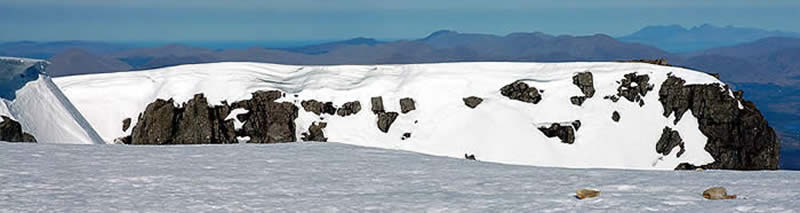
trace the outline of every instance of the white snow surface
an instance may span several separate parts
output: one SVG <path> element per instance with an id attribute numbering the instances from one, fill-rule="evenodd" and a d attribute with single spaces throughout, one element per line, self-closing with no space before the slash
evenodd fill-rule
<path id="1" fill-rule="evenodd" d="M 45 68 L 27 69 L 32 66 L 46 66 L 46 62 L 40 60 L 17 58 L 0 57 L 0 60 L 11 61 L 16 61 L 20 63 L 2 63 L 2 69 L 11 72 L 5 73 L 0 73 L 0 92 L 7 94 L 14 94 L 13 97 L 0 96 L 0 115 L 7 116 L 21 124 L 23 131 L 30 134 L 43 143 L 104 143 L 103 139 L 98 135 L 92 127 L 45 73 L 40 73 L 34 70 L 43 70 Z M 12 86 L 18 84 L 23 86 L 20 89 Z M 30 76 L 37 75 L 33 81 Z"/>
<path id="2" fill-rule="evenodd" d="M 410 152 L 370 148 L 334 143 L 302 143 L 259 145 L 138 146 L 108 145 L 0 144 L 0 212 L 587 212 L 797 212 L 800 206 L 796 200 L 800 193 L 800 171 L 664 171 L 556 168 L 508 165 L 433 156 Z M 732 200 L 705 200 L 701 194 L 706 188 L 722 186 L 739 198 Z M 578 188 L 595 188 L 601 191 L 599 197 L 582 200 L 573 197 Z"/>
<path id="3" fill-rule="evenodd" d="M 228 103 L 250 98 L 253 91 L 278 89 L 288 94 L 278 101 L 294 102 L 300 109 L 300 116 L 296 121 L 298 135 L 306 130 L 311 123 L 322 121 L 329 122 L 324 132 L 330 141 L 366 146 L 413 151 L 429 154 L 462 158 L 467 152 L 484 161 L 543 166 L 601 168 L 672 169 L 683 161 L 702 166 L 715 160 L 704 149 L 707 138 L 699 131 L 697 119 L 688 111 L 677 124 L 673 124 L 674 116 L 664 117 L 657 93 L 670 72 L 692 84 L 723 83 L 710 75 L 686 69 L 639 63 L 590 62 L 568 63 L 523 63 L 489 62 L 389 65 L 297 66 L 257 63 L 228 62 L 177 66 L 152 70 L 73 76 L 56 78 L 55 82 L 96 129 L 106 142 L 130 133 L 121 130 L 122 119 L 132 118 L 134 126 L 139 115 L 153 100 L 174 98 L 179 104 L 203 92 L 211 104 Z M 648 74 L 654 87 L 644 98 L 644 107 L 622 98 L 616 104 L 602 97 L 617 93 L 618 82 L 626 73 Z M 416 102 L 416 110 L 399 116 L 387 133 L 380 132 L 376 125 L 376 117 L 371 111 L 370 97 L 382 96 L 387 111 L 400 111 L 399 99 L 411 96 Z M 333 102 L 337 106 L 357 99 L 363 108 L 358 114 L 346 117 L 313 114 L 302 109 L 299 102 L 310 99 Z M 521 80 L 543 91 L 541 103 L 533 104 L 512 100 L 500 94 L 500 87 Z M 579 119 L 583 124 L 577 132 L 574 144 L 561 143 L 558 138 L 548 138 L 536 128 L 543 124 L 569 122 Z M 656 153 L 655 146 L 665 126 L 678 131 L 686 144 L 686 152 L 679 158 L 677 146 L 667 157 Z M 596 93 L 581 106 L 570 104 L 570 97 L 583 95 L 571 79 L 577 72 L 593 72 Z M 469 96 L 481 97 L 485 100 L 475 109 L 467 108 L 461 99 Z M 610 117 L 615 110 L 621 114 L 620 122 L 614 122 Z M 401 140 L 402 134 L 408 132 L 413 135 L 408 139 Z"/>

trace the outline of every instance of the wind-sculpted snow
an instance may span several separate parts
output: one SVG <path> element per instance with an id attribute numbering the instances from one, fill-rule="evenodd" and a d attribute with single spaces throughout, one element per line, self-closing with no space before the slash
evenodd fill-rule
<path id="1" fill-rule="evenodd" d="M 174 99 L 176 104 L 183 103 L 202 92 L 210 105 L 248 100 L 255 91 L 279 90 L 285 94 L 275 102 L 288 102 L 300 107 L 304 101 L 314 100 L 321 103 L 332 102 L 334 109 L 354 101 L 370 104 L 373 97 L 382 97 L 383 113 L 360 112 L 345 117 L 329 113 L 318 114 L 301 110 L 295 122 L 297 139 L 314 123 L 325 122 L 324 137 L 329 141 L 376 147 L 414 151 L 429 154 L 463 158 L 465 153 L 474 154 L 478 160 L 507 163 L 544 166 L 660 169 L 672 169 L 681 163 L 704 165 L 714 162 L 714 158 L 705 150 L 707 138 L 699 129 L 698 120 L 688 112 L 676 124 L 674 115 L 665 116 L 658 92 L 669 74 L 685 80 L 685 85 L 725 84 L 710 75 L 681 68 L 638 63 L 465 63 L 355 66 L 298 66 L 252 63 L 222 63 L 187 65 L 144 71 L 76 76 L 57 78 L 56 82 L 107 142 L 131 134 L 121 130 L 122 120 L 133 117 L 132 126 L 146 106 L 157 99 Z M 580 121 L 580 129 L 573 132 L 571 143 L 562 143 L 560 137 L 549 137 L 538 129 L 544 123 L 566 122 Z M 679 132 L 684 143 L 680 158 L 676 149 L 664 156 L 655 150 L 665 126 Z M 576 84 L 573 79 L 577 74 L 591 72 L 592 98 L 585 98 L 579 106 L 572 103 L 571 97 L 588 97 L 589 80 Z M 413 97 L 415 110 L 401 113 L 400 99 Z M 465 106 L 463 97 L 481 97 L 480 106 L 473 108 Z M 522 81 L 536 91 L 519 87 L 503 90 L 504 86 Z M 599 97 L 622 97 L 624 101 L 614 101 Z M 610 119 L 615 112 L 622 116 L 618 122 Z M 364 105 L 363 109 L 373 109 L 371 105 Z M 395 112 L 397 116 L 385 116 Z"/>
<path id="2" fill-rule="evenodd" d="M 0 115 L 7 116 L 20 123 L 24 131 L 34 136 L 37 140 L 47 143 L 104 143 L 100 137 L 72 104 L 44 72 L 47 65 L 45 61 L 29 59 L 0 57 Z"/>
<path id="3" fill-rule="evenodd" d="M 133 146 L 113 145 L 92 145 L 12 144 L 0 143 L 0 212 L 337 212 L 637 212 L 660 211 L 689 212 L 793 212 L 800 208 L 796 199 L 800 194 L 800 173 L 792 171 L 654 171 L 599 169 L 570 169 L 506 165 L 460 159 L 436 157 L 417 153 L 360 147 L 335 143 L 297 143 L 266 145 Z M 707 200 L 702 197 L 704 189 L 721 185 L 738 198 L 731 200 Z M 581 188 L 600 189 L 599 197 L 582 200 L 575 199 L 575 191 Z"/>

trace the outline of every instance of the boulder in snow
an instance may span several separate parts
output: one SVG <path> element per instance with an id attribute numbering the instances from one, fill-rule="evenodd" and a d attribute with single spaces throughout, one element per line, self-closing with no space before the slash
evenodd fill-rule
<path id="1" fill-rule="evenodd" d="M 480 104 L 482 103 L 483 99 L 475 96 L 472 96 L 464 98 L 463 99 L 464 104 L 470 108 L 475 108 Z"/>
<path id="2" fill-rule="evenodd" d="M 380 113 L 385 112 L 383 104 L 382 97 L 380 96 L 376 97 L 372 97 L 371 100 L 372 109 L 373 113 L 377 114 Z"/>
<path id="3" fill-rule="evenodd" d="M 599 190 L 589 189 L 578 189 L 576 193 L 576 198 L 581 199 L 592 198 L 597 197 L 600 193 L 600 191 Z"/>
<path id="4" fill-rule="evenodd" d="M 737 195 L 728 195 L 726 188 L 722 187 L 713 187 L 706 189 L 702 194 L 705 199 L 714 200 L 735 199 L 736 199 Z"/>
<path id="5" fill-rule="evenodd" d="M 538 89 L 534 87 L 530 86 L 524 82 L 520 81 L 515 81 L 517 82 L 512 83 L 501 88 L 501 94 L 511 99 L 529 103 L 537 104 L 541 101 L 542 97 Z"/>
<path id="6" fill-rule="evenodd" d="M 349 102 L 345 103 L 338 109 L 337 114 L 338 115 L 343 117 L 351 115 L 356 114 L 361 110 L 361 105 L 359 101 L 352 101 L 354 102 Z"/>
<path id="7" fill-rule="evenodd" d="M 415 101 L 411 98 L 408 97 L 400 99 L 401 112 L 404 114 L 414 110 L 416 109 L 415 105 Z"/>
<path id="8" fill-rule="evenodd" d="M 378 118 L 377 125 L 380 131 L 387 133 L 392 124 L 396 119 L 398 117 L 399 113 L 395 112 L 381 112 L 379 113 L 378 114 Z"/>

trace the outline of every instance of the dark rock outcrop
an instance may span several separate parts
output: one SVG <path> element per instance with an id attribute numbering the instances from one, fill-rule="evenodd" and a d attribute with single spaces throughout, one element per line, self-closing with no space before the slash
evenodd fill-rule
<path id="1" fill-rule="evenodd" d="M 385 112 L 383 104 L 382 97 L 380 96 L 376 97 L 372 97 L 371 100 L 371 108 L 372 112 L 376 114 L 380 113 Z"/>
<path id="2" fill-rule="evenodd" d="M 122 129 L 123 131 L 127 131 L 127 128 L 128 130 L 132 121 L 131 118 L 125 118 L 122 122 L 123 124 Z"/>
<path id="3" fill-rule="evenodd" d="M 318 123 L 314 122 L 309 126 L 308 131 L 309 132 L 303 133 L 301 138 L 303 141 L 307 141 L 326 142 L 327 138 L 325 137 L 323 129 L 327 126 L 327 123 L 323 122 Z"/>
<path id="4" fill-rule="evenodd" d="M 306 100 L 301 102 L 301 104 L 305 111 L 312 112 L 316 114 L 316 115 L 320 115 L 324 113 L 327 114 L 334 115 L 336 112 L 336 108 L 334 107 L 332 102 L 320 102 L 316 100 Z"/>
<path id="5" fill-rule="evenodd" d="M 592 97 L 595 93 L 595 89 L 593 85 L 593 76 L 591 72 L 582 72 L 573 76 L 573 84 L 577 86 L 581 91 L 585 95 L 581 96 L 574 96 L 570 98 L 572 104 L 580 106 L 587 99 Z"/>
<path id="6" fill-rule="evenodd" d="M 206 98 L 202 94 L 198 94 L 180 107 L 175 107 L 173 99 L 167 100 L 159 99 L 147 106 L 145 112 L 141 113 L 137 123 L 133 128 L 129 143 L 134 144 L 150 144 L 155 145 L 178 144 L 215 144 L 236 143 L 236 136 L 233 124 L 233 120 L 224 120 L 230 112 L 230 109 L 225 102 L 222 106 L 209 106 Z"/>
<path id="7" fill-rule="evenodd" d="M 538 89 L 527 84 L 521 81 L 516 82 L 512 83 L 501 88 L 501 94 L 511 99 L 529 103 L 537 104 L 542 98 L 542 97 Z"/>
<path id="8" fill-rule="evenodd" d="M 407 98 L 404 98 L 400 99 L 401 112 L 404 114 L 414 110 L 416 109 L 415 106 L 415 101 L 411 98 L 405 97 Z"/>
<path id="9" fill-rule="evenodd" d="M 173 144 L 217 144 L 238 143 L 237 136 L 246 136 L 250 137 L 249 143 L 271 143 L 292 142 L 296 141 L 294 120 L 298 115 L 298 108 L 290 102 L 273 102 L 284 95 L 279 91 L 258 91 L 253 93 L 252 99 L 240 101 L 229 105 L 225 101 L 220 105 L 210 106 L 202 93 L 196 95 L 190 100 L 176 108 L 172 99 L 167 100 L 159 99 L 147 106 L 144 112 L 139 115 L 138 122 L 133 128 L 130 138 L 123 137 L 119 139 L 120 142 L 132 144 L 164 145 Z M 237 119 L 244 123 L 240 131 L 235 130 L 232 119 L 225 120 L 234 108 L 246 108 L 247 113 L 237 115 Z"/>
<path id="10" fill-rule="evenodd" d="M 239 134 L 242 136 L 249 136 L 251 140 L 247 143 L 278 143 L 293 142 L 297 140 L 295 133 L 296 127 L 294 121 L 298 116 L 298 107 L 289 102 L 274 102 L 284 94 L 279 91 L 271 90 L 273 91 L 258 91 L 253 93 L 253 99 L 240 101 L 232 104 L 232 108 L 243 108 L 249 111 L 245 115 L 246 120 L 240 120 L 244 123 Z"/>
<path id="11" fill-rule="evenodd" d="M 24 132 L 20 123 L 8 117 L 4 116 L 0 116 L 3 119 L 0 123 L 0 141 L 11 142 L 26 142 L 35 143 L 37 142 L 34 136 Z"/>
<path id="12" fill-rule="evenodd" d="M 612 120 L 616 122 L 618 122 L 620 119 L 620 114 L 616 111 L 615 110 L 612 114 Z"/>
<path id="13" fill-rule="evenodd" d="M 478 97 L 472 96 L 464 98 L 463 97 L 464 104 L 469 107 L 474 109 L 476 107 L 480 104 L 482 103 L 483 99 Z"/>
<path id="14" fill-rule="evenodd" d="M 166 100 L 158 99 L 147 106 L 144 112 L 139 115 L 137 123 L 133 128 L 131 136 L 132 135 L 131 144 L 152 144 L 156 145 L 169 144 L 173 144 L 173 130 L 178 128 L 175 121 L 176 117 L 176 108 L 173 99 Z"/>
<path id="15" fill-rule="evenodd" d="M 648 75 L 637 75 L 635 73 L 624 74 L 624 78 L 620 81 L 620 85 L 617 90 L 619 92 L 615 95 L 618 97 L 623 97 L 631 102 L 637 102 L 641 106 L 645 105 L 643 98 L 646 96 L 647 92 L 653 90 L 654 86 L 653 84 L 649 84 L 650 79 Z"/>
<path id="16" fill-rule="evenodd" d="M 590 72 L 580 72 L 582 73 L 578 73 L 572 78 L 573 80 L 573 84 L 580 88 L 583 94 L 587 97 L 592 97 L 595 93 L 595 89 L 593 85 L 593 74 Z"/>
<path id="17" fill-rule="evenodd" d="M 564 143 L 569 144 L 573 144 L 575 139 L 574 134 L 574 130 L 572 126 L 563 126 L 557 123 L 553 123 L 548 127 L 539 127 L 538 129 L 546 136 L 551 138 L 553 137 L 557 137 Z"/>
<path id="18" fill-rule="evenodd" d="M 392 124 L 396 119 L 398 117 L 399 113 L 395 112 L 381 112 L 379 113 L 378 114 L 378 118 L 377 125 L 380 131 L 387 133 Z"/>
<path id="19" fill-rule="evenodd" d="M 352 101 L 354 102 L 349 102 L 345 103 L 338 109 L 337 114 L 338 115 L 343 117 L 353 115 L 358 113 L 361 109 L 361 105 L 359 101 Z"/>
<path id="20" fill-rule="evenodd" d="M 662 132 L 662 134 L 655 147 L 657 153 L 664 155 L 669 155 L 674 147 L 680 147 L 680 151 L 677 153 L 677 157 L 680 157 L 685 151 L 684 143 L 678 132 L 668 127 L 665 127 Z"/>
<path id="21" fill-rule="evenodd" d="M 777 169 L 780 148 L 780 144 L 773 130 L 753 103 L 741 98 L 741 92 L 737 92 L 732 98 L 728 91 L 727 86 L 723 87 L 719 84 L 697 85 L 686 85 L 684 80 L 669 74 L 668 79 L 664 81 L 659 92 L 659 99 L 664 109 L 664 116 L 668 117 L 674 113 L 676 123 L 681 119 L 685 112 L 691 110 L 692 115 L 697 118 L 701 132 L 708 138 L 704 149 L 716 160 L 712 163 L 707 165 L 691 165 L 693 167 L 707 169 L 731 169 L 744 170 L 767 169 Z M 683 169 L 691 167 L 690 165 L 683 165 L 675 169 Z M 739 102 L 743 108 L 739 110 Z"/>

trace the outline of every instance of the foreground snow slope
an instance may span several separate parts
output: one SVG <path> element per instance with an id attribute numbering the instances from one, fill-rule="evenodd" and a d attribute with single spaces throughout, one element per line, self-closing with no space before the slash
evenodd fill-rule
<path id="1" fill-rule="evenodd" d="M 104 143 L 100 137 L 72 104 L 44 72 L 47 62 L 39 60 L 15 58 L 0 57 L 0 114 L 15 120 L 20 123 L 24 131 L 31 134 L 38 140 L 47 143 Z"/>
<path id="2" fill-rule="evenodd" d="M 800 208 L 796 199 L 800 194 L 800 173 L 791 171 L 740 172 L 736 171 L 660 171 L 593 169 L 575 169 L 517 166 L 438 157 L 408 152 L 368 148 L 334 143 L 302 143 L 267 145 L 175 146 L 153 146 L 13 144 L 0 143 L 0 212 L 261 212 L 266 211 L 289 212 L 361 212 L 365 211 L 386 212 L 504 212 L 598 211 L 626 212 L 665 211 L 688 212 L 792 212 Z M 738 199 L 713 201 L 702 198 L 701 192 L 711 186 L 725 186 L 730 193 L 738 195 Z M 573 197 L 576 190 L 584 187 L 600 189 L 601 195 L 596 199 L 578 200 Z"/>
<path id="3" fill-rule="evenodd" d="M 361 66 L 295 66 L 255 63 L 222 63 L 187 65 L 144 71 L 75 76 L 59 78 L 54 80 L 107 142 L 131 133 L 122 131 L 122 119 L 132 118 L 134 122 L 147 105 L 158 98 L 173 98 L 180 104 L 198 93 L 205 93 L 211 104 L 248 99 L 253 91 L 276 89 L 288 93 L 281 101 L 293 102 L 299 106 L 302 100 L 332 101 L 337 106 L 356 99 L 362 103 L 362 111 L 354 116 L 318 116 L 302 110 L 297 121 L 297 136 L 313 122 L 323 120 L 328 123 L 324 134 L 332 141 L 368 146 L 415 151 L 429 154 L 460 157 L 467 153 L 475 154 L 479 160 L 530 165 L 576 167 L 633 168 L 657 168 L 672 169 L 681 162 L 703 165 L 715 161 L 704 149 L 707 138 L 698 130 L 698 121 L 688 112 L 677 124 L 673 124 L 674 117 L 662 117 L 664 110 L 658 100 L 658 91 L 669 73 L 686 80 L 688 84 L 722 83 L 710 75 L 685 69 L 636 63 L 457 63 Z M 648 75 L 653 88 L 644 98 L 644 106 L 623 99 L 616 103 L 601 97 L 617 94 L 618 82 L 627 73 Z M 377 129 L 375 115 L 370 112 L 370 97 L 382 96 L 387 111 L 400 111 L 399 98 L 410 97 L 415 100 L 417 110 L 399 116 L 386 134 Z M 521 79 L 542 91 L 542 102 L 534 104 L 512 100 L 500 94 L 500 88 Z M 561 143 L 558 138 L 548 138 L 536 128 L 554 123 L 571 122 L 578 119 L 583 123 L 576 133 L 574 144 Z M 666 126 L 677 130 L 686 144 L 686 152 L 677 158 L 678 146 L 667 156 L 656 153 L 655 145 Z M 570 104 L 570 97 L 584 95 L 571 79 L 576 73 L 589 71 L 593 74 L 595 95 L 580 106 Z M 465 106 L 461 98 L 475 96 L 484 98 L 483 103 L 473 110 Z M 611 119 L 614 110 L 622 116 L 618 123 Z M 411 139 L 401 140 L 402 134 L 411 133 Z"/>

